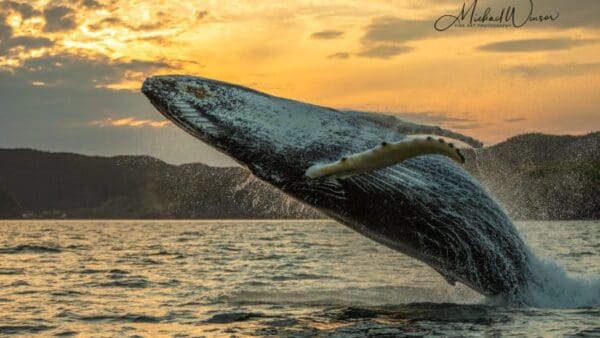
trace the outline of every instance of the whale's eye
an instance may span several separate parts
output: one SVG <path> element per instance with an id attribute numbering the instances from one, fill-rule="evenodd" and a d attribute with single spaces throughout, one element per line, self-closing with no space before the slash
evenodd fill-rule
<path id="1" fill-rule="evenodd" d="M 207 92 L 207 91 L 200 87 L 191 86 L 187 86 L 186 89 L 187 92 L 193 95 L 197 98 L 200 99 L 204 99 L 210 96 L 209 95 Z"/>

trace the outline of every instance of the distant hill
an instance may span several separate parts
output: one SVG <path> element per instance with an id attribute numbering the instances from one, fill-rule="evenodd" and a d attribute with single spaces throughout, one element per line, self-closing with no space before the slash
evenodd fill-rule
<path id="1" fill-rule="evenodd" d="M 0 150 L 0 188 L 7 192 L 5 199 L 0 193 L 0 204 L 4 199 L 18 201 L 20 208 L 10 207 L 13 214 L 16 209 L 28 217 L 67 218 L 279 218 L 318 217 L 317 213 L 294 201 L 252 177 L 249 173 L 239 168 L 214 168 L 202 164 L 170 165 L 151 157 L 139 156 L 93 157 L 67 153 L 52 153 L 26 149 Z M 7 217 L 8 212 L 0 217 Z"/>
<path id="2" fill-rule="evenodd" d="M 22 211 L 20 207 L 14 198 L 7 192 L 0 188 L 0 219 L 18 218 L 22 216 Z"/>
<path id="3" fill-rule="evenodd" d="M 20 215 L 30 218 L 228 218 L 312 218 L 324 217 L 254 178 L 245 170 L 238 168 L 215 168 L 200 164 L 171 165 L 147 156 L 94 157 L 67 153 L 52 153 L 26 149 L 0 149 L 0 218 L 14 218 Z M 484 183 L 514 219 L 600 219 L 600 132 L 584 136 L 552 136 L 537 134 L 520 135 L 494 146 L 474 151 L 465 151 L 466 169 Z"/>
<path id="4" fill-rule="evenodd" d="M 527 134 L 514 137 L 502 143 L 479 150 L 466 152 L 466 168 L 485 185 L 507 210 L 510 216 L 515 219 L 600 219 L 600 131 L 582 136 L 555 136 L 539 134 Z"/>

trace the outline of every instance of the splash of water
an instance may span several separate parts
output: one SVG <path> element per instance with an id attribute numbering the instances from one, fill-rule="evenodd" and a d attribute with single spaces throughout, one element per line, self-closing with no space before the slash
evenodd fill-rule
<path id="1" fill-rule="evenodd" d="M 528 305 L 538 307 L 561 308 L 594 307 L 600 306 L 600 276 L 592 277 L 574 276 L 568 273 L 563 266 L 552 260 L 540 258 L 533 254 L 530 254 L 530 266 L 532 273 L 532 278 L 529 282 L 528 288 L 522 296 L 525 301 Z"/>

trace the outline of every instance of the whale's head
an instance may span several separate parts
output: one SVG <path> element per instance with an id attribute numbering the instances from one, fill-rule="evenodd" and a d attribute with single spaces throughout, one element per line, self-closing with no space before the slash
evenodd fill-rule
<path id="1" fill-rule="evenodd" d="M 153 76 L 144 82 L 142 91 L 162 114 L 184 130 L 231 157 L 259 177 L 284 190 L 304 184 L 315 186 L 314 182 L 305 177 L 306 170 L 311 166 L 338 160 L 350 154 L 366 150 L 384 142 L 395 142 L 404 139 L 406 132 L 417 132 L 425 126 L 402 122 L 394 117 L 337 110 L 276 97 L 240 86 L 204 78 L 182 75 Z M 429 128 L 428 132 L 448 132 L 438 128 Z M 464 137 L 464 141 L 477 144 L 475 140 Z M 450 137 L 462 137 L 454 132 Z"/>
<path id="2" fill-rule="evenodd" d="M 376 122 L 359 119 L 355 113 L 349 113 L 276 97 L 240 86 L 198 77 L 173 75 L 151 77 L 144 82 L 142 91 L 162 114 L 182 129 L 229 156 L 260 178 L 288 192 L 305 184 L 315 187 L 316 183 L 305 176 L 306 169 L 315 163 L 339 160 L 341 156 L 373 147 L 382 141 L 400 141 L 404 136 L 392 129 L 381 128 Z"/>

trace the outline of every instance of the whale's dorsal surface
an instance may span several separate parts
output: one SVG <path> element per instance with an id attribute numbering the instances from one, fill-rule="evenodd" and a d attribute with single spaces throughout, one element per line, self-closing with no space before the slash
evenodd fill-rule
<path id="1" fill-rule="evenodd" d="M 258 177 L 291 196 L 313 207 L 375 241 L 425 262 L 443 275 L 448 282 L 461 282 L 486 295 L 512 295 L 525 287 L 529 278 L 528 256 L 523 243 L 513 225 L 504 212 L 480 185 L 447 154 L 438 155 L 447 150 L 418 152 L 417 156 L 405 156 L 405 152 L 414 148 L 406 147 L 410 134 L 432 134 L 458 139 L 473 146 L 481 146 L 477 140 L 444 129 L 411 123 L 389 116 L 331 109 L 277 97 L 232 84 L 193 76 L 173 75 L 152 77 L 145 81 L 142 90 L 160 112 L 182 129 L 231 157 Z M 364 171 L 364 166 L 344 176 L 347 167 L 335 165 L 343 157 L 381 147 L 382 144 L 398 144 L 397 156 L 401 161 L 389 162 L 386 157 L 375 157 L 379 164 Z M 320 164 L 326 166 L 332 175 L 323 174 L 307 175 L 307 169 Z"/>

